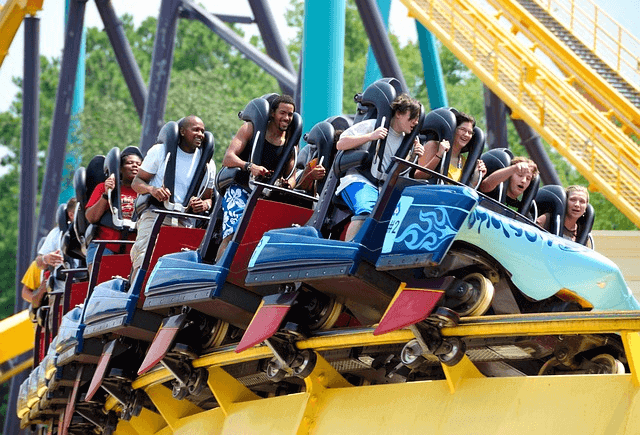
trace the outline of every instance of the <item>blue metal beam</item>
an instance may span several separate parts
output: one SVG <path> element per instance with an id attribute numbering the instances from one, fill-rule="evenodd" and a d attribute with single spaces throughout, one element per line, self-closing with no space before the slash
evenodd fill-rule
<path id="1" fill-rule="evenodd" d="M 139 147 L 144 155 L 155 144 L 157 135 L 162 127 L 173 60 L 175 38 L 179 13 L 179 9 L 182 4 L 182 0 L 162 0 L 158 20 L 153 52 L 147 99 L 146 99 L 142 121 L 142 129 Z"/>
<path id="2" fill-rule="evenodd" d="M 312 126 L 330 116 L 342 114 L 342 106 L 344 58 L 345 12 L 346 8 L 345 0 L 305 0 L 305 15 L 303 32 L 302 87 L 301 107 L 300 112 L 304 121 L 304 130 L 308 131 Z"/>
<path id="3" fill-rule="evenodd" d="M 415 19 L 419 45 L 423 63 L 423 69 L 425 84 L 427 91 L 431 110 L 441 107 L 446 107 L 448 104 L 441 65 L 437 48 L 435 37 L 419 22 Z"/>

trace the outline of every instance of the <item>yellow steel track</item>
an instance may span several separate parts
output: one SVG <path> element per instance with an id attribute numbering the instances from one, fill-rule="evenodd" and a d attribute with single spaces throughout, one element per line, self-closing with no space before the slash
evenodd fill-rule
<path id="1" fill-rule="evenodd" d="M 567 77 L 556 75 L 546 63 L 534 53 L 541 44 L 526 44 L 514 35 L 513 27 L 501 25 L 498 16 L 487 13 L 473 2 L 454 0 L 447 2 L 440 0 L 401 0 L 412 15 L 428 29 L 512 109 L 514 115 L 523 119 L 563 156 L 590 182 L 591 189 L 600 191 L 636 225 L 640 227 L 640 147 L 612 119 L 609 113 L 600 111 L 574 86 L 575 76 Z M 507 0 L 495 0 L 496 4 L 510 3 L 510 10 L 525 26 L 529 24 L 526 16 Z M 627 118 L 632 118 L 626 129 L 633 128 L 640 124 L 632 108 L 627 107 Z M 605 98 L 609 98 L 609 89 L 595 83 L 595 89 Z"/>
<path id="2" fill-rule="evenodd" d="M 454 367 L 442 366 L 447 379 L 383 385 L 351 386 L 320 354 L 314 371 L 305 380 L 304 392 L 273 397 L 260 398 L 221 368 L 230 364 L 271 357 L 273 353 L 264 345 L 236 355 L 232 347 L 219 350 L 194 361 L 194 367 L 204 367 L 209 372 L 208 386 L 218 402 L 218 408 L 204 410 L 186 400 L 173 400 L 170 389 L 161 384 L 173 378 L 167 370 L 160 369 L 140 377 L 133 384 L 133 389 L 144 389 L 159 412 L 143 411 L 140 416 L 119 423 L 115 434 L 254 434 L 258 433 L 291 434 L 393 433 L 474 434 L 515 433 L 529 434 L 552 433 L 591 433 L 636 434 L 640 428 L 640 394 L 638 376 L 640 366 L 640 313 L 634 312 L 551 314 L 515 316 L 494 316 L 463 320 L 458 327 L 442 329 L 443 335 L 469 338 L 521 335 L 562 335 L 615 332 L 622 336 L 631 373 L 622 375 L 587 375 L 486 378 L 467 357 Z M 373 336 L 371 328 L 339 331 L 297 342 L 297 348 L 320 350 L 405 343 L 414 338 L 413 332 L 403 330 L 380 336 Z M 118 409 L 118 403 L 111 397 L 105 409 Z"/>

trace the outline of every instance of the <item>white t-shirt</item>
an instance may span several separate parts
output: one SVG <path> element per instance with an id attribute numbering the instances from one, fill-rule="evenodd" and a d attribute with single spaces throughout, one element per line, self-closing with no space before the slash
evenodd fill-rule
<path id="1" fill-rule="evenodd" d="M 378 168 L 379 162 L 377 156 L 374 157 L 371 167 L 371 173 L 376 179 L 383 180 L 384 173 L 390 165 L 393 157 L 396 153 L 400 146 L 404 137 L 404 133 L 399 133 L 389 127 L 389 132 L 386 141 L 381 168 L 379 173 Z M 375 130 L 376 119 L 370 119 L 355 124 L 343 132 L 341 137 L 350 136 L 359 136 L 371 133 Z M 362 182 L 370 185 L 374 185 L 370 181 L 359 172 L 357 168 L 352 168 L 340 179 L 340 183 L 335 194 L 338 194 L 349 185 L 356 182 Z M 353 149 L 359 149 L 368 150 L 371 141 L 369 141 Z"/>
<path id="2" fill-rule="evenodd" d="M 195 173 L 200 157 L 202 151 L 198 148 L 194 153 L 190 154 L 183 151 L 177 146 L 176 166 L 175 173 L 175 183 L 173 191 L 175 204 L 182 204 Z M 148 152 L 140 167 L 144 171 L 154 175 L 149 184 L 154 187 L 162 187 L 166 168 L 168 161 L 164 144 L 155 144 Z M 207 165 L 207 173 L 203 179 L 200 188 L 204 187 L 213 189 L 216 171 L 215 163 L 212 159 Z M 198 191 L 194 192 L 197 196 Z"/>
<path id="3" fill-rule="evenodd" d="M 48 234 L 42 245 L 38 251 L 38 254 L 43 256 L 47 254 L 61 249 L 62 233 L 58 226 L 55 226 Z M 80 261 L 72 258 L 66 258 L 67 263 L 56 267 L 53 273 L 56 273 L 58 269 L 75 268 L 80 267 Z M 55 279 L 54 291 L 64 291 L 65 281 Z"/>
<path id="4" fill-rule="evenodd" d="M 44 255 L 57 250 L 61 248 L 61 237 L 62 233 L 57 225 L 52 229 L 50 230 L 38 252 L 39 255 Z"/>

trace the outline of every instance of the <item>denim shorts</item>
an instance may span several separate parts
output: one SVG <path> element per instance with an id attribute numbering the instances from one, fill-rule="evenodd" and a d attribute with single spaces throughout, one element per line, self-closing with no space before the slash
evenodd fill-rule
<path id="1" fill-rule="evenodd" d="M 370 214 L 378 200 L 379 194 L 378 189 L 369 184 L 361 182 L 356 182 L 350 184 L 341 191 L 341 195 L 346 203 L 356 216 Z"/>

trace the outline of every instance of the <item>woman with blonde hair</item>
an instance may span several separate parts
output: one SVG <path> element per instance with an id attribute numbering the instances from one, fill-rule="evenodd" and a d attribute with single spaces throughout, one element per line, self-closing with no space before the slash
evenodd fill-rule
<path id="1" fill-rule="evenodd" d="M 582 218 L 586 213 L 589 202 L 589 194 L 586 187 L 579 185 L 571 185 L 565 189 L 566 193 L 566 206 L 564 222 L 562 232 L 564 238 L 575 241 L 584 230 L 584 223 Z M 537 223 L 546 229 L 551 225 L 548 221 L 550 217 L 549 213 L 545 213 L 537 219 Z M 592 247 L 589 243 L 587 247 Z"/>

